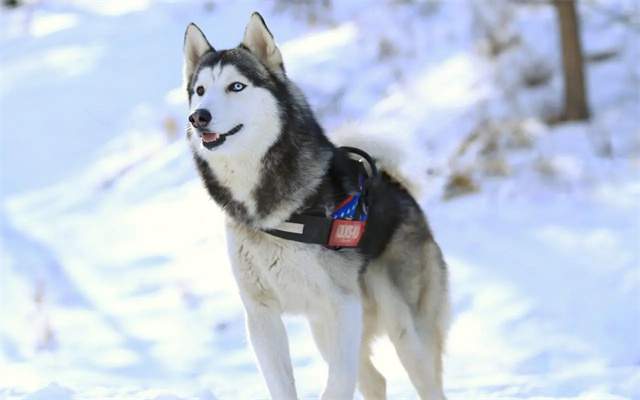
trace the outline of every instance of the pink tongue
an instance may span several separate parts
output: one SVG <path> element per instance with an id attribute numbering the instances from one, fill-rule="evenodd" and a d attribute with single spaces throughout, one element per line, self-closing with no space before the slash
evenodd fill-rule
<path id="1" fill-rule="evenodd" d="M 216 141 L 219 137 L 219 135 L 220 134 L 207 132 L 202 134 L 202 140 L 207 143 Z"/>

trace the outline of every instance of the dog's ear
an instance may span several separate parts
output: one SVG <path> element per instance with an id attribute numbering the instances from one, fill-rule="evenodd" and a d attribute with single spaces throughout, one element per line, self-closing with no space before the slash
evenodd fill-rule
<path id="1" fill-rule="evenodd" d="M 266 25 L 263 18 L 258 12 L 254 12 L 251 16 L 248 24 L 246 28 L 242 44 L 246 47 L 269 69 L 274 72 L 279 72 L 284 73 L 284 67 L 281 54 L 274 40 L 273 36 Z"/>
<path id="2" fill-rule="evenodd" d="M 191 77 L 198 62 L 202 55 L 209 51 L 214 51 L 213 47 L 211 46 L 202 32 L 194 23 L 191 23 L 187 26 L 184 38 L 184 56 L 183 75 L 184 85 L 187 85 Z"/>

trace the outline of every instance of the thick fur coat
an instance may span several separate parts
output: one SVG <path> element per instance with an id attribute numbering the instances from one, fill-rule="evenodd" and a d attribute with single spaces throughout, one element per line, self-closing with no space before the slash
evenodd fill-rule
<path id="1" fill-rule="evenodd" d="M 379 335 L 388 334 L 420 398 L 427 400 L 444 399 L 442 384 L 442 360 L 448 312 L 447 275 L 445 263 L 420 207 L 404 186 L 384 171 L 371 183 L 371 202 L 366 231 L 358 248 L 335 250 L 319 245 L 299 243 L 272 236 L 264 231 L 276 227 L 293 214 L 312 210 L 329 215 L 340 201 L 358 190 L 358 177 L 349 166 L 348 156 L 328 140 L 299 89 L 287 77 L 279 49 L 260 15 L 255 12 L 251 17 L 241 44 L 233 49 L 215 50 L 195 25 L 189 25 L 185 37 L 184 79 L 190 106 L 188 138 L 198 170 L 210 195 L 226 212 L 228 251 L 245 310 L 249 337 L 271 397 L 275 399 L 297 399 L 286 331 L 281 318 L 284 313 L 302 314 L 308 319 L 314 339 L 328 367 L 328 378 L 321 398 L 326 399 L 352 399 L 357 386 L 366 399 L 383 399 L 386 395 L 386 382 L 370 360 L 372 340 Z"/>

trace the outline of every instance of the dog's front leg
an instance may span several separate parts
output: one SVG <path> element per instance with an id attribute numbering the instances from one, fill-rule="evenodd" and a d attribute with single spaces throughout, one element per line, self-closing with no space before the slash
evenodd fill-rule
<path id="1" fill-rule="evenodd" d="M 328 378 L 326 386 L 321 397 L 322 400 L 334 400 L 353 399 L 357 380 L 362 329 L 362 307 L 360 299 L 355 296 L 344 296 L 330 308 L 329 312 L 325 314 L 321 320 L 314 321 L 312 325 L 313 333 L 319 348 L 328 364 Z"/>
<path id="2" fill-rule="evenodd" d="M 245 300 L 246 319 L 249 336 L 263 376 L 266 381 L 272 400 L 293 400 L 297 398 L 286 331 L 280 315 L 280 311 L 276 308 L 254 300 Z"/>

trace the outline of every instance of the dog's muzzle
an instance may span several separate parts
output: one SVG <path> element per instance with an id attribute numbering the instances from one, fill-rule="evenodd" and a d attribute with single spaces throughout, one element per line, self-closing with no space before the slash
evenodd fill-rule
<path id="1" fill-rule="evenodd" d="M 199 131 L 202 139 L 203 146 L 210 150 L 223 144 L 228 136 L 232 136 L 238 132 L 243 128 L 243 124 L 238 124 L 226 133 L 219 134 L 219 133 L 204 131 Z"/>

